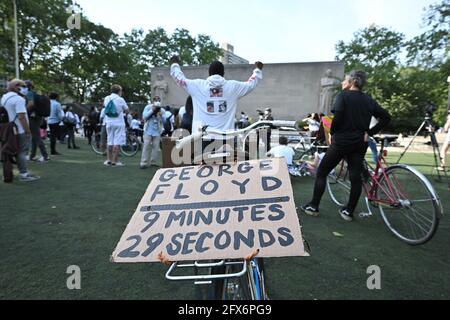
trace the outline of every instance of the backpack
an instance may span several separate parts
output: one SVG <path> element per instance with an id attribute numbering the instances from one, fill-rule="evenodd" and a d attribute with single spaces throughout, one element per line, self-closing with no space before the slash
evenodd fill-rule
<path id="1" fill-rule="evenodd" d="M 165 119 L 164 124 L 164 129 L 165 133 L 170 133 L 172 130 L 172 125 L 171 120 L 174 116 L 173 113 L 170 117 Z"/>
<path id="2" fill-rule="evenodd" d="M 5 124 L 9 123 L 9 116 L 7 111 L 5 107 L 4 106 L 0 106 L 0 124 Z M 5 100 L 5 106 L 6 104 L 13 96 L 12 96 Z"/>
<path id="3" fill-rule="evenodd" d="M 71 112 L 74 117 L 72 118 L 65 116 L 64 115 L 63 122 L 66 126 L 74 126 L 78 123 L 77 122 L 75 115 Z"/>
<path id="4" fill-rule="evenodd" d="M 34 109 L 36 113 L 37 116 L 44 117 L 49 117 L 51 112 L 51 105 L 50 98 L 46 96 L 35 94 L 34 99 Z"/>
<path id="5" fill-rule="evenodd" d="M 119 116 L 117 109 L 114 103 L 114 101 L 112 98 L 108 103 L 105 108 L 105 115 L 110 118 L 118 118 Z"/>

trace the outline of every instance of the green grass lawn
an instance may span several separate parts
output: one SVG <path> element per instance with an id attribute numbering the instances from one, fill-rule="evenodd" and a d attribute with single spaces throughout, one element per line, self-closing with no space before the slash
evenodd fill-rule
<path id="1" fill-rule="evenodd" d="M 60 148 L 64 156 L 56 157 L 48 164 L 30 164 L 32 172 L 43 177 L 41 181 L 29 184 L 17 182 L 11 185 L 0 184 L 0 299 L 196 299 L 193 283 L 175 283 L 167 281 L 164 276 L 167 268 L 159 264 L 137 265 L 117 265 L 109 262 L 110 256 L 154 174 L 156 169 L 142 170 L 138 169 L 139 157 L 124 160 L 128 166 L 121 168 L 107 168 L 102 165 L 104 159 L 93 154 L 85 144 L 80 142 L 83 150 L 75 151 Z M 326 194 L 323 201 L 321 218 L 300 217 L 304 235 L 312 247 L 312 255 L 308 258 L 267 259 L 268 287 L 272 299 L 450 299 L 450 221 L 443 219 L 435 238 L 423 247 L 409 247 L 392 236 L 378 215 L 368 220 L 358 220 L 353 223 L 346 223 L 337 216 L 337 209 Z M 293 180 L 296 205 L 299 206 L 311 198 L 313 179 L 304 178 Z M 425 154 L 408 154 L 403 162 L 414 164 L 427 175 L 432 173 L 433 156 Z M 66 286 L 66 268 L 71 265 L 79 265 L 82 273 L 82 290 L 69 291 Z M 382 271 L 382 291 L 367 290 L 367 267 L 378 264 Z M 433 181 L 445 208 L 449 205 L 449 192 L 446 184 Z M 333 232 L 339 232 L 344 237 L 334 237 Z"/>

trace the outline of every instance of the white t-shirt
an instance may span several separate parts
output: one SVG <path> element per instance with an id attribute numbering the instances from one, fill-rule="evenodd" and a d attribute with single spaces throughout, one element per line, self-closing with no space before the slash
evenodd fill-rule
<path id="1" fill-rule="evenodd" d="M 275 147 L 270 150 L 269 154 L 276 158 L 285 158 L 288 165 L 293 165 L 293 158 L 295 154 L 295 153 L 292 147 L 282 145 Z"/>
<path id="2" fill-rule="evenodd" d="M 18 133 L 24 135 L 25 131 L 21 123 L 18 118 L 18 114 L 24 113 L 27 121 L 29 123 L 26 106 L 26 100 L 14 92 L 9 92 L 3 96 L 1 100 L 1 105 L 5 107 L 6 111 L 7 111 L 10 122 L 14 121 L 18 128 Z"/>
<path id="3" fill-rule="evenodd" d="M 141 122 L 139 120 L 135 119 L 133 119 L 131 123 L 131 129 L 136 130 L 140 129 Z"/>
<path id="4" fill-rule="evenodd" d="M 320 123 L 315 120 L 311 119 L 308 119 L 307 121 L 309 125 L 309 131 L 312 132 L 318 132 L 320 129 Z"/>
<path id="5" fill-rule="evenodd" d="M 186 107 L 184 106 L 180 108 L 178 116 L 179 118 L 180 123 L 182 122 L 184 115 L 185 113 L 186 115 Z"/>
<path id="6" fill-rule="evenodd" d="M 247 82 L 229 81 L 218 75 L 212 76 L 205 80 L 193 80 L 187 79 L 178 64 L 171 65 L 171 75 L 176 83 L 188 93 L 192 97 L 194 110 L 192 132 L 198 132 L 204 125 L 208 125 L 212 129 L 223 132 L 235 130 L 235 121 L 237 106 L 237 101 L 254 90 L 262 78 L 262 71 L 256 68 Z"/>
<path id="7" fill-rule="evenodd" d="M 105 108 L 109 103 L 112 99 L 113 101 L 117 112 L 119 116 L 116 118 L 111 118 L 106 115 L 105 116 L 104 120 L 105 124 L 108 124 L 121 125 L 125 126 L 124 113 L 125 111 L 129 110 L 128 106 L 123 98 L 116 94 L 111 94 L 111 95 L 105 98 L 104 103 Z"/>

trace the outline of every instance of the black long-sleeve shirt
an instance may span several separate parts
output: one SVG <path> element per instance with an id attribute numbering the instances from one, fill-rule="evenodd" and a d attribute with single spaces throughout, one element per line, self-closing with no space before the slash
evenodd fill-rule
<path id="1" fill-rule="evenodd" d="M 390 123 L 391 117 L 388 112 L 384 109 L 372 98 L 368 95 L 359 91 L 345 91 L 339 94 L 333 107 L 332 112 L 335 114 L 330 132 L 333 139 L 333 143 L 339 146 L 345 146 L 364 142 L 365 132 L 372 136 L 378 133 Z M 371 117 L 375 117 L 379 122 L 374 128 L 370 129 Z"/>

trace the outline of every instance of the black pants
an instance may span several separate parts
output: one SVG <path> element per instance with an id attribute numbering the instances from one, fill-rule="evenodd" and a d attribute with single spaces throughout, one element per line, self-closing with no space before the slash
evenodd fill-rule
<path id="1" fill-rule="evenodd" d="M 41 154 L 44 158 L 48 158 L 48 154 L 44 143 L 42 140 L 40 133 L 40 129 L 42 121 L 42 117 L 36 117 L 34 118 L 30 118 L 30 129 L 32 137 L 32 142 L 31 147 L 30 158 L 32 159 L 36 157 L 37 148 L 39 147 Z"/>
<path id="2" fill-rule="evenodd" d="M 335 169 L 342 159 L 346 159 L 348 163 L 348 167 L 350 174 L 351 187 L 350 198 L 346 208 L 351 214 L 355 211 L 362 192 L 362 179 L 363 163 L 368 147 L 368 143 L 361 143 L 347 146 L 337 146 L 332 144 L 327 152 L 318 169 L 314 190 L 313 200 L 311 201 L 311 205 L 318 208 L 326 188 L 326 183 L 328 175 Z"/>
<path id="3" fill-rule="evenodd" d="M 51 153 L 54 154 L 57 152 L 56 149 L 56 142 L 60 137 L 60 126 L 57 122 L 56 124 L 51 124 L 49 125 L 50 131 L 50 137 Z"/>
<path id="4" fill-rule="evenodd" d="M 68 148 L 77 148 L 76 144 L 75 143 L 75 126 L 70 125 L 66 125 L 67 133 L 69 137 L 68 140 Z"/>

